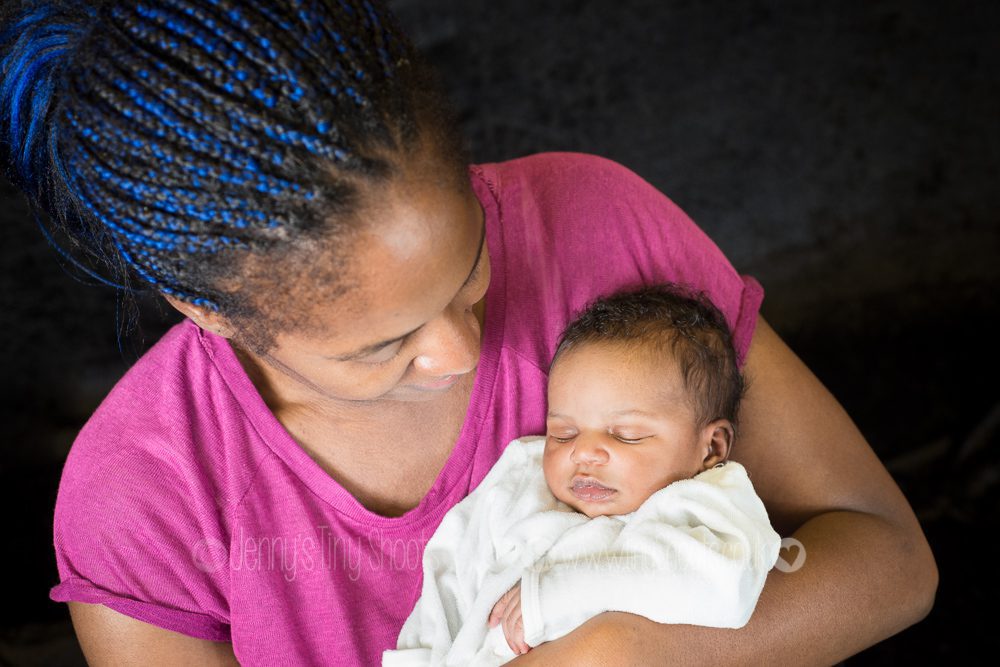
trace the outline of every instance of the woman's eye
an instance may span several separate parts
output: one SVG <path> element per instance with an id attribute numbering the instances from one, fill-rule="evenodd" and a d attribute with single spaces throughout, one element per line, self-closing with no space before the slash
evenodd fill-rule
<path id="1" fill-rule="evenodd" d="M 391 361 L 397 357 L 402 347 L 401 343 L 396 343 L 365 357 L 358 359 L 358 361 L 367 365 L 374 366 L 382 365 Z"/>

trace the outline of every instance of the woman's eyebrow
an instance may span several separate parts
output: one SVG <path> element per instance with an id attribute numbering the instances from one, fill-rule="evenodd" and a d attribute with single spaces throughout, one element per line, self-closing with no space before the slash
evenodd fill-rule
<path id="1" fill-rule="evenodd" d="M 425 325 L 420 326 L 408 332 L 396 337 L 368 345 L 360 349 L 344 355 L 339 355 L 328 357 L 339 361 L 347 361 L 373 353 L 387 346 L 402 340 L 407 337 L 420 330 Z M 485 247 L 486 231 L 485 220 L 484 220 L 478 252 L 472 268 L 462 286 L 464 287 L 469 284 L 475 275 L 480 264 Z"/>

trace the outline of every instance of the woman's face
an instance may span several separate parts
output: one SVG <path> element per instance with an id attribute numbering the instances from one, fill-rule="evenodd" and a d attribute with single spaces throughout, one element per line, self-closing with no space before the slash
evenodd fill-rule
<path id="1" fill-rule="evenodd" d="M 304 305 L 313 333 L 289 332 L 277 335 L 274 348 L 263 358 L 255 359 L 266 373 L 269 384 L 279 383 L 282 394 L 303 399 L 358 401 L 390 400 L 411 401 L 432 400 L 445 394 L 476 369 L 479 358 L 481 321 L 486 291 L 490 281 L 490 260 L 485 241 L 484 211 L 470 188 L 461 193 L 452 185 L 429 178 L 409 179 L 387 190 L 377 204 L 361 211 L 366 223 L 354 241 L 346 269 L 350 289 L 338 298 Z"/>

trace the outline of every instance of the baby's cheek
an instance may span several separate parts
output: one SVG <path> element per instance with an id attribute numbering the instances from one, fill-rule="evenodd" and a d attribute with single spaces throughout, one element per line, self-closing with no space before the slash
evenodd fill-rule
<path id="1" fill-rule="evenodd" d="M 547 445 L 543 455 L 542 463 L 544 476 L 547 484 L 554 494 L 562 484 L 561 478 L 565 476 L 565 467 L 557 452 L 550 449 Z"/>
<path id="2" fill-rule="evenodd" d="M 545 456 L 543 459 L 543 471 L 546 483 L 551 493 L 560 501 L 572 506 L 572 498 L 566 489 L 567 483 L 565 480 L 567 474 L 555 457 Z"/>

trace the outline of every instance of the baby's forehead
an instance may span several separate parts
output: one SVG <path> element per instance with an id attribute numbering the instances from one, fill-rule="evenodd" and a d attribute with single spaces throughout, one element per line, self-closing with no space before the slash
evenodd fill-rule
<path id="1" fill-rule="evenodd" d="M 697 400 L 692 396 L 682 368 L 671 350 L 662 346 L 619 341 L 597 342 L 588 341 L 564 351 L 557 356 L 548 374 L 550 398 L 556 384 L 561 395 L 571 395 L 585 391 L 594 391 L 598 385 L 601 393 L 615 394 L 617 407 L 624 409 L 628 406 L 636 412 L 653 413 L 657 412 L 674 413 L 679 405 L 690 408 Z"/>
<path id="2" fill-rule="evenodd" d="M 662 374 L 667 381 L 683 380 L 683 375 L 678 358 L 671 345 L 658 341 L 656 342 L 643 338 L 625 340 L 611 339 L 581 341 L 569 348 L 558 352 L 550 367 L 549 379 L 558 368 L 575 368 L 581 365 L 603 365 L 609 369 L 614 368 L 616 375 L 638 375 L 653 372 Z"/>

